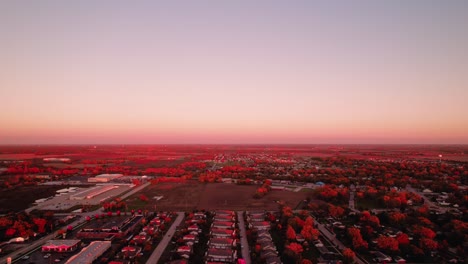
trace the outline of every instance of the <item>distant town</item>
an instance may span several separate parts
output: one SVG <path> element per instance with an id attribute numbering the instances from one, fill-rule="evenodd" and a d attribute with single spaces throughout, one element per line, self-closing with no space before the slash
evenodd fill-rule
<path id="1" fill-rule="evenodd" d="M 311 263 L 468 263 L 468 147 L 464 145 L 103 145 L 37 146 L 0 146 L 0 263 L 64 263 L 68 264 L 99 263 L 123 264 L 140 263 L 244 263 L 248 264 Z"/>

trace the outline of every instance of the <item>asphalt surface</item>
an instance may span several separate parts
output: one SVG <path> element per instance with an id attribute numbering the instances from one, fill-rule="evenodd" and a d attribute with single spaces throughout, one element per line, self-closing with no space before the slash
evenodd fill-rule
<path id="1" fill-rule="evenodd" d="M 424 204 L 430 207 L 436 208 L 437 211 L 441 213 L 445 213 L 450 209 L 448 208 L 442 207 L 435 203 L 425 196 L 425 194 L 416 190 L 408 184 L 406 187 L 406 190 L 412 192 L 413 192 L 421 196 L 424 200 Z"/>
<path id="2" fill-rule="evenodd" d="M 244 258 L 246 264 L 250 264 L 251 263 L 249 247 L 247 238 L 246 233 L 245 224 L 242 211 L 238 211 L 237 214 L 239 223 L 240 233 L 240 239 L 242 252 L 243 260 Z"/>
<path id="3" fill-rule="evenodd" d="M 179 226 L 185 216 L 185 212 L 177 212 L 178 216 L 177 217 L 162 239 L 149 258 L 146 263 L 149 264 L 157 264 L 162 254 L 171 240 L 175 232 L 177 226 Z"/>

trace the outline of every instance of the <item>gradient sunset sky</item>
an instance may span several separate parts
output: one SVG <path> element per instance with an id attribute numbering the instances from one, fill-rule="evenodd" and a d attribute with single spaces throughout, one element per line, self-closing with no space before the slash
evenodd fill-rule
<path id="1" fill-rule="evenodd" d="M 5 1 L 0 1 L 0 144 L 53 144 L 209 143 L 468 143 L 468 1 L 433 1 L 429 0 L 399 1 L 107 1 Z"/>

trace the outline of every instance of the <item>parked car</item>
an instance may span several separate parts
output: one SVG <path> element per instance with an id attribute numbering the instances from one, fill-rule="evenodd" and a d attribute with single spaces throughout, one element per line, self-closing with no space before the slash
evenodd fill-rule
<path id="1" fill-rule="evenodd" d="M 387 263 L 392 261 L 392 258 L 386 255 L 379 251 L 371 251 L 370 253 L 374 256 L 373 261 L 379 263 L 383 263 L 383 262 Z"/>
<path id="2" fill-rule="evenodd" d="M 396 256 L 393 258 L 396 263 L 399 264 L 405 264 L 406 262 L 407 261 L 403 258 L 399 256 Z"/>
<path id="3" fill-rule="evenodd" d="M 324 247 L 323 242 L 322 244 L 321 240 L 316 240 L 314 242 L 313 240 L 313 244 L 316 246 L 314 247 Z"/>

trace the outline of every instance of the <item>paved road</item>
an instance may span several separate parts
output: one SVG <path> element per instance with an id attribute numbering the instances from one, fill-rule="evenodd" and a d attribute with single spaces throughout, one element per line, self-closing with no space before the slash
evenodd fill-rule
<path id="1" fill-rule="evenodd" d="M 168 244 L 171 240 L 175 232 L 177 225 L 178 227 L 184 218 L 185 214 L 184 212 L 177 212 L 178 215 L 174 222 L 168 230 L 161 241 L 160 242 L 149 258 L 146 263 L 149 264 L 154 264 L 158 263 L 159 259 L 166 248 Z"/>
<path id="2" fill-rule="evenodd" d="M 49 240 L 56 238 L 56 232 L 54 232 L 24 247 L 19 249 L 12 253 L 7 256 L 0 258 L 0 263 L 6 263 L 8 257 L 12 257 L 13 260 L 27 253 L 36 249 Z M 78 219 L 70 224 L 68 225 L 75 227 L 81 224 L 86 221 L 86 216 L 94 216 L 95 214 L 99 214 L 103 213 L 102 208 L 96 210 L 91 212 L 80 213 L 81 219 Z M 150 185 L 152 183 L 147 183 L 143 184 L 134 188 L 130 191 L 119 197 L 122 199 L 125 199 L 130 196 L 140 191 Z"/>
<path id="3" fill-rule="evenodd" d="M 354 212 L 361 212 L 355 208 L 355 195 L 356 189 L 355 185 L 351 185 L 350 188 L 349 206 L 349 209 Z"/>
<path id="4" fill-rule="evenodd" d="M 355 192 L 353 191 L 350 192 L 349 204 L 349 208 L 353 211 L 355 210 L 355 202 L 354 198 L 355 196 Z"/>
<path id="5" fill-rule="evenodd" d="M 413 192 L 421 196 L 424 200 L 424 204 L 430 207 L 436 208 L 440 213 L 445 213 L 450 209 L 448 208 L 442 207 L 437 204 L 433 202 L 428 198 L 423 193 L 416 190 L 408 184 L 406 187 L 406 190 L 412 192 Z"/>
<path id="6" fill-rule="evenodd" d="M 132 190 L 126 193 L 119 197 L 123 200 L 136 193 L 140 191 L 150 185 L 152 184 L 150 182 L 146 182 L 148 183 L 145 183 L 132 189 Z"/>
<path id="7" fill-rule="evenodd" d="M 251 263 L 249 247 L 247 238 L 246 233 L 245 224 L 243 215 L 243 211 L 237 211 L 238 221 L 239 221 L 240 235 L 242 249 L 242 253 L 243 259 L 244 259 L 246 264 L 250 264 Z"/>

